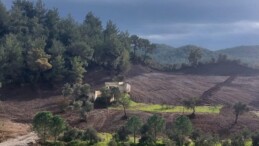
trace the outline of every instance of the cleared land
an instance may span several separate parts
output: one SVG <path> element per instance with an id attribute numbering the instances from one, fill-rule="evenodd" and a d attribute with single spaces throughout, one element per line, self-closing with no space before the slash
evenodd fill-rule
<path id="1" fill-rule="evenodd" d="M 132 86 L 132 96 L 134 101 L 145 103 L 146 107 L 142 107 L 149 110 L 148 112 L 133 110 L 128 110 L 128 116 L 139 116 L 143 122 L 156 110 L 163 111 L 158 113 L 165 118 L 167 122 L 172 122 L 178 115 L 182 113 L 182 110 L 180 105 L 183 99 L 187 99 L 191 97 L 199 97 L 204 94 L 204 92 L 213 90 L 208 95 L 204 102 L 204 106 L 225 105 L 218 114 L 210 114 L 206 113 L 202 114 L 198 114 L 196 118 L 192 120 L 194 126 L 206 132 L 214 133 L 218 133 L 222 135 L 227 135 L 226 129 L 228 129 L 234 121 L 234 115 L 231 106 L 234 102 L 241 101 L 247 103 L 254 111 L 258 111 L 259 107 L 259 76 L 238 76 L 226 84 L 221 84 L 232 76 L 193 75 L 175 74 L 163 73 L 137 66 L 132 69 L 126 79 Z M 16 128 L 6 136 L 6 134 L 1 136 L 2 140 L 8 138 L 29 134 L 31 130 L 27 124 L 30 124 L 34 115 L 40 111 L 50 111 L 54 113 L 62 115 L 70 125 L 82 129 L 92 126 L 100 132 L 105 132 L 112 133 L 127 122 L 121 119 L 123 115 L 123 111 L 119 110 L 105 109 L 96 109 L 90 112 L 89 114 L 87 123 L 83 122 L 80 122 L 80 116 L 78 111 L 69 111 L 62 113 L 59 106 L 63 99 L 59 90 L 51 90 L 45 86 L 41 88 L 36 90 L 29 87 L 9 87 L 1 90 L 1 104 L 0 117 L 8 120 L 11 122 L 22 126 L 22 127 L 26 129 L 19 133 L 20 130 Z M 240 116 L 238 124 L 231 128 L 230 132 L 241 131 L 244 127 L 253 130 L 259 129 L 259 119 L 254 113 L 250 112 Z M 175 113 L 167 112 L 162 110 L 162 105 L 167 105 L 175 107 L 180 106 L 180 113 Z M 102 86 L 103 82 L 94 82 L 88 81 L 94 88 Z M 111 77 L 103 72 L 103 76 L 99 79 L 103 81 L 111 80 Z M 93 76 L 98 73 L 94 72 L 88 79 L 95 79 Z M 179 110 L 176 107 L 169 110 Z M 140 108 L 141 106 L 135 107 Z"/>
<path id="2" fill-rule="evenodd" d="M 131 94 L 134 100 L 138 102 L 150 103 L 161 104 L 166 104 L 177 105 L 181 104 L 183 99 L 187 99 L 193 97 L 201 97 L 205 92 L 209 95 L 204 99 L 204 103 L 211 105 L 231 105 L 239 101 L 240 101 L 249 105 L 255 109 L 259 109 L 259 76 L 236 76 L 229 82 L 224 82 L 233 76 L 214 76 L 194 75 L 174 74 L 170 74 L 160 73 L 154 72 L 156 73 L 148 73 L 140 75 L 135 76 L 127 80 L 132 86 L 132 92 Z"/>

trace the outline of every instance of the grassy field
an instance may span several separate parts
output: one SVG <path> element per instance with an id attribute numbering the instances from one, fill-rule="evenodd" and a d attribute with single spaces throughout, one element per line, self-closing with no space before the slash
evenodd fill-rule
<path id="1" fill-rule="evenodd" d="M 131 101 L 130 106 L 128 109 L 129 110 L 141 111 L 148 112 L 166 113 L 189 113 L 193 111 L 190 109 L 188 109 L 183 106 L 175 106 L 167 105 L 153 104 L 137 103 L 133 101 Z M 197 114 L 198 113 L 205 113 L 218 114 L 223 106 L 219 105 L 217 106 L 197 106 L 195 109 Z M 109 109 L 113 109 L 122 110 L 122 107 L 118 106 L 120 107 L 112 107 Z"/>

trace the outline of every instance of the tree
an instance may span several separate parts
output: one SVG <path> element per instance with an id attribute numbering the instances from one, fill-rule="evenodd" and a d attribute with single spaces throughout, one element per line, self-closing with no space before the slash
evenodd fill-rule
<path id="1" fill-rule="evenodd" d="M 142 60 L 144 64 L 147 58 L 148 58 L 148 54 L 151 54 L 156 47 L 156 45 L 155 44 L 151 44 L 149 40 L 140 38 L 139 41 L 140 41 L 139 44 L 140 42 L 140 47 L 141 47 L 144 53 L 143 56 L 143 60 Z"/>
<path id="2" fill-rule="evenodd" d="M 81 32 L 83 37 L 86 39 L 87 43 L 91 48 L 95 49 L 100 46 L 101 46 L 103 37 L 102 33 L 103 29 L 102 27 L 102 23 L 98 17 L 95 17 L 93 13 L 91 12 L 87 13 L 87 14 L 83 23 Z"/>
<path id="3" fill-rule="evenodd" d="M 253 145 L 251 146 L 258 146 L 259 144 L 259 133 L 258 132 L 256 133 L 252 136 L 252 141 Z"/>
<path id="4" fill-rule="evenodd" d="M 128 130 L 125 126 L 123 126 L 119 128 L 116 133 L 113 137 L 114 138 L 116 142 L 124 142 L 129 140 L 129 136 L 130 132 Z"/>
<path id="5" fill-rule="evenodd" d="M 53 116 L 52 113 L 48 112 L 41 112 L 37 114 L 36 115 L 33 119 L 33 127 L 34 131 L 36 131 L 39 136 L 43 141 L 43 143 L 45 143 L 47 136 L 51 135 L 50 134 L 51 123 L 50 125 Z"/>
<path id="6" fill-rule="evenodd" d="M 202 53 L 200 49 L 192 49 L 189 55 L 188 59 L 190 64 L 194 66 L 197 66 L 199 61 L 202 57 Z"/>
<path id="7" fill-rule="evenodd" d="M 64 86 L 62 88 L 62 95 L 65 97 L 72 95 L 73 91 L 73 87 L 68 83 L 64 84 Z"/>
<path id="8" fill-rule="evenodd" d="M 152 138 L 154 142 L 155 144 L 157 140 L 157 134 L 162 131 L 163 131 L 165 123 L 165 121 L 162 117 L 157 115 L 157 114 L 152 115 L 154 116 L 149 117 L 146 124 L 149 126 L 149 132 L 148 132 Z"/>
<path id="9" fill-rule="evenodd" d="M 240 102 L 236 103 L 233 107 L 235 116 L 235 120 L 234 124 L 236 124 L 238 120 L 239 116 L 246 112 L 250 111 L 249 110 L 246 104 L 244 104 Z"/>
<path id="10" fill-rule="evenodd" d="M 197 98 L 191 98 L 183 101 L 184 106 L 188 109 L 192 109 L 192 112 L 191 117 L 195 117 L 195 108 L 197 105 L 199 101 L 199 99 Z"/>
<path id="11" fill-rule="evenodd" d="M 140 45 L 140 41 L 138 40 L 140 40 L 138 36 L 137 35 L 133 35 L 129 38 L 131 38 L 131 42 L 133 50 L 133 59 L 135 62 L 136 56 L 137 49 L 139 49 Z"/>
<path id="12" fill-rule="evenodd" d="M 169 137 L 173 137 L 176 136 L 178 140 L 179 144 L 179 145 L 183 145 L 184 141 L 184 137 L 187 136 L 188 136 L 192 133 L 193 129 L 192 124 L 188 117 L 187 117 L 183 115 L 182 115 L 178 117 L 177 117 L 173 123 L 173 127 L 172 131 L 169 131 Z"/>
<path id="13" fill-rule="evenodd" d="M 65 128 L 66 128 L 66 124 L 64 120 L 65 119 L 63 119 L 59 116 L 53 116 L 53 117 L 50 122 L 50 132 L 51 136 L 55 137 L 54 138 L 55 143 L 59 135 L 63 132 L 64 132 Z"/>
<path id="14" fill-rule="evenodd" d="M 58 26 L 58 32 L 59 32 L 58 36 L 58 40 L 60 40 L 65 46 L 69 46 L 72 42 L 76 42 L 76 41 L 80 40 L 80 36 L 79 29 L 78 25 L 71 15 L 68 15 L 65 19 L 61 19 L 59 22 L 57 28 Z"/>
<path id="15" fill-rule="evenodd" d="M 139 130 L 140 129 L 142 124 L 140 119 L 138 117 L 134 116 L 132 117 L 131 117 L 128 121 L 126 125 L 126 127 L 132 134 L 133 132 L 134 142 L 135 144 L 136 142 L 136 135 Z"/>
<path id="16" fill-rule="evenodd" d="M 1 0 L 0 3 L 0 37 L 1 39 L 4 35 L 5 34 L 8 32 L 8 24 L 9 20 L 8 13 L 6 9 L 6 8 L 2 2 Z"/>
<path id="17" fill-rule="evenodd" d="M 84 42 L 72 42 L 68 49 L 67 48 L 67 53 L 71 56 L 76 57 L 80 57 L 81 61 L 85 67 L 86 67 L 89 60 L 92 59 L 93 51 L 93 49 Z"/>
<path id="18" fill-rule="evenodd" d="M 245 146 L 245 140 L 243 136 L 241 135 L 235 135 L 235 136 L 231 138 L 231 146 Z"/>
<path id="19" fill-rule="evenodd" d="M 80 115 L 81 119 L 82 120 L 87 122 L 88 117 L 88 113 L 92 110 L 93 110 L 94 106 L 93 108 L 93 103 L 92 103 L 88 101 L 84 101 L 82 106 L 81 109 Z"/>
<path id="20" fill-rule="evenodd" d="M 128 34 L 126 33 L 119 32 L 118 28 L 117 27 L 112 21 L 108 21 L 108 22 L 104 31 L 103 30 L 104 40 L 102 46 L 95 50 L 94 57 L 96 63 L 105 67 L 110 70 L 116 71 L 119 72 L 126 70 L 129 64 L 129 53 L 130 45 L 128 37 Z"/>
<path id="21" fill-rule="evenodd" d="M 2 71 L 3 77 L 4 78 L 6 83 L 12 83 L 22 81 L 22 78 L 19 77 L 22 75 L 22 68 L 25 66 L 23 62 L 24 62 L 22 46 L 18 40 L 17 41 L 17 36 L 16 36 L 12 34 L 8 34 L 10 35 L 6 35 L 3 42 L 3 46 L 0 48 L 3 52 L 2 53 L 2 60 L 1 67 L 0 67 Z"/>
<path id="22" fill-rule="evenodd" d="M 52 61 L 51 59 L 50 63 L 52 66 L 52 68 L 50 72 L 49 73 L 49 80 L 52 81 L 63 81 L 64 78 L 67 73 L 67 68 L 65 66 L 65 61 L 62 55 L 58 55 L 58 56 L 52 58 Z"/>
<path id="23" fill-rule="evenodd" d="M 145 146 L 154 146 L 156 145 L 156 141 L 154 140 L 154 136 L 153 136 L 150 134 L 151 128 L 146 122 L 141 128 L 140 130 L 141 136 L 140 141 L 139 139 L 139 144 L 142 146 L 142 145 Z"/>
<path id="24" fill-rule="evenodd" d="M 127 109 L 130 105 L 130 101 L 131 102 L 130 98 L 128 94 L 124 93 L 122 96 L 122 97 L 119 98 L 118 103 L 123 106 L 124 112 L 124 117 L 122 118 L 127 119 L 126 107 Z"/>
<path id="25" fill-rule="evenodd" d="M 71 61 L 71 79 L 73 83 L 82 83 L 84 75 L 84 74 L 86 71 L 84 67 L 83 68 L 84 63 L 82 61 L 80 57 L 73 57 Z"/>

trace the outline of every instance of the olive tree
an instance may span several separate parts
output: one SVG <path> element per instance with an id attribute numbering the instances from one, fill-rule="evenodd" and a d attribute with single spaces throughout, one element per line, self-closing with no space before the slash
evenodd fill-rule
<path id="1" fill-rule="evenodd" d="M 191 98 L 183 101 L 183 104 L 187 109 L 191 109 L 192 111 L 191 117 L 195 117 L 195 109 L 199 101 L 199 98 Z"/>
<path id="2" fill-rule="evenodd" d="M 235 116 L 235 118 L 234 124 L 236 124 L 238 120 L 239 116 L 246 112 L 250 111 L 249 110 L 246 104 L 244 104 L 240 102 L 236 103 L 233 107 Z"/>
<path id="3" fill-rule="evenodd" d="M 124 117 L 122 118 L 127 119 L 126 107 L 127 109 L 130 105 L 130 101 L 131 103 L 129 95 L 125 93 L 126 94 L 121 95 L 123 96 L 118 99 L 118 103 L 123 106 L 124 113 Z"/>

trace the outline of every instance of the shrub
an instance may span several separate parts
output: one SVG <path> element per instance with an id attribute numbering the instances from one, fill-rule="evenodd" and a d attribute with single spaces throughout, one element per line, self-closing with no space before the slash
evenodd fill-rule
<path id="1" fill-rule="evenodd" d="M 94 128 L 89 128 L 83 133 L 82 140 L 89 141 L 90 144 L 93 144 L 98 142 L 102 140 L 98 137 L 97 132 Z"/>
<path id="2" fill-rule="evenodd" d="M 82 132 L 76 129 L 69 129 L 69 130 L 65 132 L 63 137 L 63 141 L 68 142 L 69 142 L 73 141 L 77 139 L 81 139 L 82 135 Z"/>
<path id="3" fill-rule="evenodd" d="M 226 140 L 222 141 L 222 146 L 231 146 L 231 142 L 229 140 Z"/>
<path id="4" fill-rule="evenodd" d="M 176 143 L 173 141 L 169 139 L 165 139 L 163 140 L 164 146 L 176 146 Z"/>
<path id="5" fill-rule="evenodd" d="M 117 142 L 113 139 L 108 143 L 108 146 L 118 146 Z"/>
<path id="6" fill-rule="evenodd" d="M 74 140 L 76 141 L 72 141 L 67 144 L 67 146 L 88 146 L 87 142 L 78 140 Z"/>
<path id="7" fill-rule="evenodd" d="M 117 142 L 120 141 L 128 141 L 129 137 L 128 137 L 130 133 L 124 126 L 122 127 L 118 130 L 114 136 L 114 138 Z"/>
<path id="8" fill-rule="evenodd" d="M 64 146 L 66 145 L 62 142 L 45 142 L 44 146 Z"/>
<path id="9" fill-rule="evenodd" d="M 259 133 L 257 133 L 252 136 L 252 141 L 253 145 L 251 146 L 259 146 Z"/>

